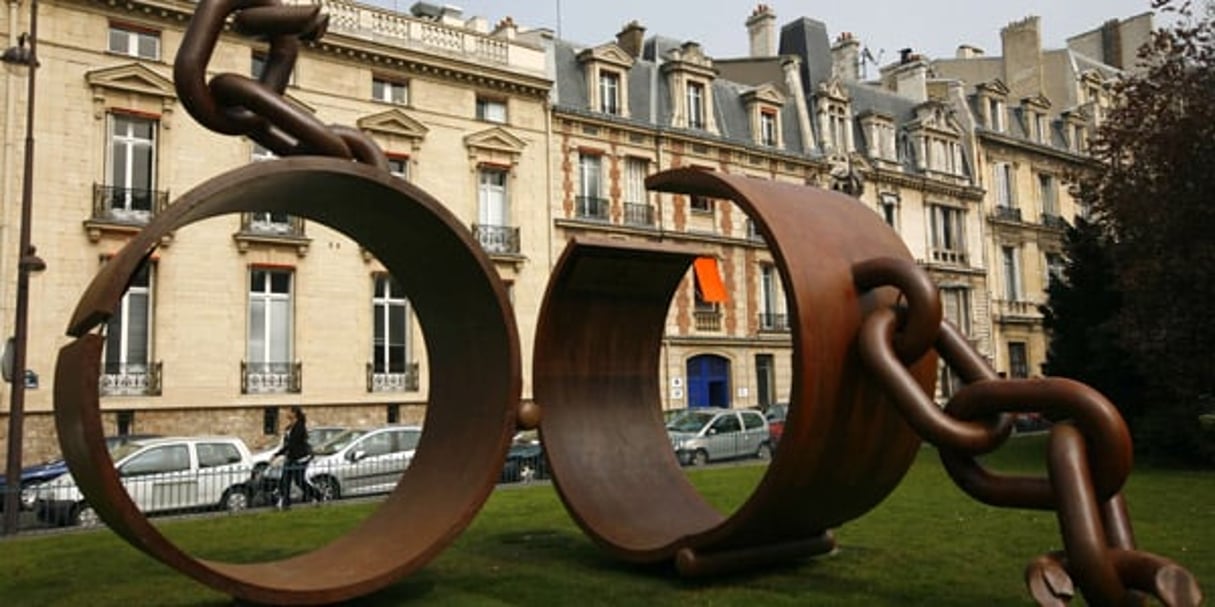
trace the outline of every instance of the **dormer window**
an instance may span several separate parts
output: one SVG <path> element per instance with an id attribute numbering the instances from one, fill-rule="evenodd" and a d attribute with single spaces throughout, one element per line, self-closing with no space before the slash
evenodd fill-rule
<path id="1" fill-rule="evenodd" d="M 777 125 L 776 114 L 773 112 L 764 111 L 760 113 L 760 130 L 761 144 L 767 146 L 777 146 Z"/>
<path id="2" fill-rule="evenodd" d="M 1025 98 L 1022 102 L 1022 110 L 1026 131 L 1031 141 L 1048 145 L 1051 143 L 1049 112 L 1051 105 L 1049 101 L 1041 95 Z"/>
<path id="3" fill-rule="evenodd" d="M 705 118 L 705 88 L 703 84 L 698 82 L 688 82 L 686 89 L 686 103 L 688 123 L 688 128 L 697 129 L 704 129 L 706 125 Z"/>
<path id="4" fill-rule="evenodd" d="M 864 135 L 869 158 L 892 163 L 898 162 L 896 130 L 893 119 L 889 114 L 868 110 L 860 116 L 861 129 Z"/>
<path id="5" fill-rule="evenodd" d="M 841 80 L 837 78 L 820 84 L 815 97 L 816 112 L 822 147 L 827 151 L 837 155 L 845 155 L 854 150 L 851 112 L 848 94 Z"/>
<path id="6" fill-rule="evenodd" d="M 826 142 L 829 148 L 840 153 L 846 153 L 850 151 L 849 123 L 846 106 L 839 104 L 829 104 L 827 114 L 827 121 L 828 125 Z"/>
<path id="7" fill-rule="evenodd" d="M 615 115 L 619 115 L 621 106 L 620 99 L 620 74 L 605 70 L 601 70 L 599 76 L 599 91 L 600 111 L 606 114 Z"/>
<path id="8" fill-rule="evenodd" d="M 1006 129 L 1006 109 L 1004 101 L 997 98 L 991 97 L 987 99 L 987 127 L 993 131 L 1003 133 Z"/>
<path id="9" fill-rule="evenodd" d="M 613 42 L 580 52 L 577 57 L 578 62 L 582 64 L 587 88 L 588 109 L 608 115 L 625 117 L 629 116 L 628 101 L 628 73 L 635 59 Z"/>
<path id="10" fill-rule="evenodd" d="M 1008 129 L 1008 110 L 1006 101 L 1009 93 L 1008 87 L 998 78 L 978 85 L 976 106 L 985 127 L 992 132 L 1005 133 Z"/>

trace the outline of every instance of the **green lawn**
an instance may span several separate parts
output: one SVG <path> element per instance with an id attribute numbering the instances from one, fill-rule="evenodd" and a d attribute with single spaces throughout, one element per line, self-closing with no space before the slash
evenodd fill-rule
<path id="1" fill-rule="evenodd" d="M 690 582 L 675 577 L 667 567 L 645 568 L 615 562 L 593 546 L 568 517 L 550 485 L 497 491 L 458 542 L 419 573 L 356 604 L 363 605 L 436 604 L 449 605 L 607 605 L 630 604 L 687 605 L 1023 605 L 1031 603 L 1021 581 L 1023 566 L 1032 556 L 1061 546 L 1053 514 L 1002 510 L 975 503 L 950 482 L 932 449 L 925 448 L 903 484 L 875 511 L 837 531 L 841 550 L 833 555 L 724 579 Z M 26 537 L 0 542 L 0 605 L 217 605 L 230 601 L 140 554 L 106 530 Z M 1192 570 L 1209 596 L 1215 593 L 1215 472 L 1139 469 L 1133 473 L 1126 490 L 1140 547 L 1175 559 Z M 362 518 L 375 505 L 361 504 L 318 509 L 300 508 L 288 513 L 265 512 L 234 517 L 162 522 L 162 528 L 179 544 L 199 556 L 245 561 L 264 560 L 307 549 L 337 535 Z M 741 503 L 764 470 L 760 465 L 690 471 L 691 478 L 710 501 L 725 509 Z M 1026 471 L 1040 468 L 1041 438 L 1019 439 L 988 460 L 1002 469 Z"/>

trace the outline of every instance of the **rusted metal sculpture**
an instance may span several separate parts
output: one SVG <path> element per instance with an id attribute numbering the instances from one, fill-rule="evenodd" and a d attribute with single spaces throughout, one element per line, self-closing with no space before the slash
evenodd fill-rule
<path id="1" fill-rule="evenodd" d="M 520 355 L 513 313 L 493 266 L 462 225 L 436 199 L 386 172 L 383 151 L 357 129 L 322 125 L 281 98 L 302 39 L 316 39 L 327 23 L 316 7 L 283 7 L 278 0 L 202 0 L 183 41 L 174 69 L 181 101 L 199 122 L 221 133 L 245 135 L 288 158 L 232 170 L 193 189 L 152 221 L 92 280 L 67 330 L 76 340 L 61 350 L 55 380 L 56 423 L 65 457 L 84 496 L 111 528 L 136 547 L 197 580 L 243 600 L 275 604 L 328 604 L 370 593 L 425 565 L 464 529 L 495 485 L 514 428 L 540 426 L 558 492 L 572 515 L 590 537 L 618 557 L 637 562 L 674 561 L 681 574 L 699 576 L 825 552 L 835 546 L 830 530 L 865 513 L 891 493 L 914 459 L 921 437 L 938 446 L 950 475 L 971 495 L 991 505 L 1057 510 L 1066 550 L 1034 559 L 1025 572 L 1031 593 L 1041 604 L 1062 605 L 1079 589 L 1092 604 L 1129 603 L 1136 592 L 1150 593 L 1169 605 L 1198 605 L 1202 595 L 1189 572 L 1167 559 L 1137 550 L 1120 490 L 1130 468 L 1129 434 L 1113 406 L 1090 388 L 1063 379 L 1003 381 L 946 321 L 932 280 L 915 265 L 899 236 L 852 198 L 807 187 L 685 169 L 660 173 L 646 181 L 650 189 L 733 200 L 749 214 L 768 244 L 788 292 L 793 344 L 792 403 L 780 449 L 750 499 L 730 517 L 721 515 L 697 495 L 680 470 L 659 416 L 658 356 L 671 296 L 699 251 L 667 244 L 572 240 L 552 275 L 539 321 L 535 358 L 535 405 L 520 406 Z M 425 328 L 431 372 L 426 429 L 412 464 L 382 507 L 350 533 L 312 552 L 274 562 L 235 565 L 191 558 L 158 533 L 126 495 L 103 443 L 98 387 L 103 338 L 97 331 L 114 312 L 128 283 L 166 234 L 207 217 L 236 212 L 285 212 L 339 229 L 375 255 L 404 287 Z M 973 457 L 994 450 L 1008 437 L 1013 411 L 1041 411 L 1070 419 L 1051 430 L 1048 479 L 1004 478 L 985 471 Z M 205 67 L 229 15 L 237 31 L 270 40 L 269 62 L 259 81 L 227 73 L 205 82 Z M 943 412 L 931 400 L 939 356 L 968 382 Z M 478 382 L 464 382 L 467 368 L 478 369 Z"/>

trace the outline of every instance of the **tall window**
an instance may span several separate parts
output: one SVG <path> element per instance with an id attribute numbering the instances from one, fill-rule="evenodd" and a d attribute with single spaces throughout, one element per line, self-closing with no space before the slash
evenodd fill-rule
<path id="1" fill-rule="evenodd" d="M 788 328 L 787 320 L 784 313 L 782 303 L 779 298 L 778 277 L 775 267 L 769 264 L 761 264 L 760 269 L 760 314 L 759 318 L 761 330 L 784 330 Z"/>
<path id="2" fill-rule="evenodd" d="M 760 123 L 761 139 L 760 144 L 768 146 L 777 146 L 777 116 L 773 112 L 760 112 Z"/>
<path id="3" fill-rule="evenodd" d="M 940 292 L 944 317 L 951 322 L 965 335 L 969 335 L 971 328 L 970 301 L 970 290 L 965 287 L 941 287 Z"/>
<path id="4" fill-rule="evenodd" d="M 111 24 L 109 28 L 108 43 L 107 49 L 111 52 L 151 60 L 158 60 L 160 56 L 160 32 L 128 25 Z"/>
<path id="5" fill-rule="evenodd" d="M 157 124 L 155 120 L 122 114 L 110 114 L 111 143 L 109 152 L 109 185 L 112 189 L 111 212 L 116 218 L 146 221 L 153 211 L 154 200 L 156 143 L 155 139 Z"/>
<path id="6" fill-rule="evenodd" d="M 292 272 L 288 270 L 278 270 L 255 268 L 250 271 L 250 279 L 247 352 L 248 361 L 259 373 L 286 373 L 292 358 Z"/>
<path id="7" fill-rule="evenodd" d="M 938 261 L 945 261 L 960 262 L 964 260 L 964 242 L 963 223 L 964 217 L 962 209 L 941 205 L 930 205 L 931 213 L 931 236 L 933 249 L 937 252 L 945 254 L 944 258 L 939 256 Z"/>
<path id="8" fill-rule="evenodd" d="M 145 263 L 133 277 L 114 314 L 107 323 L 105 351 L 105 374 L 126 377 L 146 374 L 149 362 L 151 326 L 151 303 L 152 263 Z"/>
<path id="9" fill-rule="evenodd" d="M 1019 301 L 1021 298 L 1021 266 L 1019 256 L 1019 252 L 1016 247 L 1006 246 L 1001 248 L 1005 282 L 1005 296 L 1007 301 Z"/>
<path id="10" fill-rule="evenodd" d="M 988 127 L 995 132 L 1004 132 L 1005 128 L 1005 105 L 1002 100 L 994 98 L 988 98 Z"/>
<path id="11" fill-rule="evenodd" d="M 885 222 L 891 227 L 898 230 L 898 221 L 899 199 L 896 193 L 883 193 L 880 197 L 880 212 Z"/>
<path id="12" fill-rule="evenodd" d="M 377 374 L 406 374 L 411 357 L 409 338 L 409 304 L 400 285 L 389 275 L 379 275 L 375 277 L 373 303 L 373 372 Z"/>
<path id="13" fill-rule="evenodd" d="M 484 167 L 479 170 L 479 224 L 491 226 L 508 226 L 507 179 L 507 174 L 505 170 Z"/>
<path id="14" fill-rule="evenodd" d="M 1057 253 L 1045 253 L 1046 274 L 1045 279 L 1048 287 L 1057 281 L 1061 281 L 1064 277 L 1065 267 L 1064 257 Z"/>
<path id="15" fill-rule="evenodd" d="M 591 153 L 581 153 L 579 159 L 579 195 L 577 201 L 577 216 L 582 218 L 607 219 L 608 215 L 607 201 L 602 198 L 602 159 L 600 155 Z"/>
<path id="16" fill-rule="evenodd" d="M 703 84 L 696 82 L 688 82 L 686 89 L 686 101 L 688 121 L 688 127 L 696 129 L 704 129 L 706 125 L 705 116 L 706 109 L 705 88 Z"/>
<path id="17" fill-rule="evenodd" d="M 997 205 L 1001 207 L 1010 208 L 1015 205 L 1013 186 L 1014 182 L 1014 175 L 1011 163 L 1003 162 L 998 162 L 993 164 L 993 182 L 996 195 L 996 199 Z"/>
<path id="18" fill-rule="evenodd" d="M 654 225 L 654 213 L 652 208 L 649 204 L 644 182 L 649 170 L 649 162 L 644 158 L 628 157 L 625 161 L 625 169 L 623 199 L 623 206 L 624 222 L 631 225 L 650 226 Z"/>
<path id="19" fill-rule="evenodd" d="M 507 107 L 504 100 L 478 97 L 476 101 L 476 116 L 478 120 L 496 123 L 507 123 Z"/>
<path id="20" fill-rule="evenodd" d="M 614 115 L 619 115 L 621 106 L 620 99 L 620 75 L 616 72 L 601 70 L 599 73 L 599 94 L 602 113 Z"/>
<path id="21" fill-rule="evenodd" d="M 828 115 L 828 131 L 827 136 L 831 139 L 828 143 L 833 150 L 839 153 L 846 153 L 851 151 L 848 144 L 848 130 L 850 126 L 845 105 L 833 103 L 828 105 L 827 113 Z"/>
<path id="22" fill-rule="evenodd" d="M 378 77 L 373 77 L 372 86 L 372 100 L 401 105 L 408 105 L 408 93 L 409 91 L 407 83 Z"/>
<path id="23" fill-rule="evenodd" d="M 774 404 L 775 373 L 774 356 L 771 354 L 756 354 L 755 361 L 758 405 L 762 408 L 766 408 Z"/>
<path id="24" fill-rule="evenodd" d="M 1038 178 L 1042 209 L 1043 214 L 1051 216 L 1058 216 L 1057 191 L 1057 187 L 1053 176 L 1046 173 L 1039 173 Z"/>
<path id="25" fill-rule="evenodd" d="M 262 211 L 250 213 L 249 231 L 270 234 L 286 234 L 292 232 L 291 219 L 287 212 L 275 211 Z M 254 142 L 251 154 L 251 162 L 261 162 L 276 158 L 272 151 Z"/>
<path id="26" fill-rule="evenodd" d="M 1026 344 L 1023 342 L 1008 342 L 1009 369 L 1009 376 L 1012 378 L 1028 378 L 1028 361 Z"/>

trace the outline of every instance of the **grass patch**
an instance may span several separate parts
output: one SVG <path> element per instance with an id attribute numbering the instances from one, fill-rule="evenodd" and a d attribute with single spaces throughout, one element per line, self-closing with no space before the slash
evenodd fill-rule
<path id="1" fill-rule="evenodd" d="M 457 543 L 415 575 L 376 594 L 355 602 L 359 605 L 398 605 L 410 601 L 445 605 L 632 604 L 665 605 L 975 605 L 1024 605 L 1030 602 L 1021 580 L 1023 567 L 1031 557 L 1062 545 L 1053 513 L 996 509 L 977 503 L 957 489 L 945 474 L 933 449 L 925 448 L 898 489 L 871 513 L 837 531 L 841 549 L 836 554 L 727 578 L 689 582 L 675 577 L 669 567 L 639 567 L 614 561 L 590 542 L 567 515 L 551 485 L 497 491 Z M 0 605 L 224 605 L 232 601 L 156 563 L 107 531 L 20 537 L 0 543 Z M 1139 468 L 1133 474 L 1125 489 L 1140 546 L 1187 565 L 1210 595 L 1215 581 L 1215 472 Z M 164 532 L 194 555 L 248 563 L 305 551 L 341 534 L 364 518 L 376 504 L 354 504 L 320 509 L 299 508 L 289 513 L 265 512 L 237 516 L 160 522 Z M 727 511 L 741 503 L 765 470 L 759 465 L 689 471 L 690 477 L 710 502 Z M 1027 472 L 1043 469 L 1042 439 L 1018 438 L 985 461 L 1000 470 Z"/>

